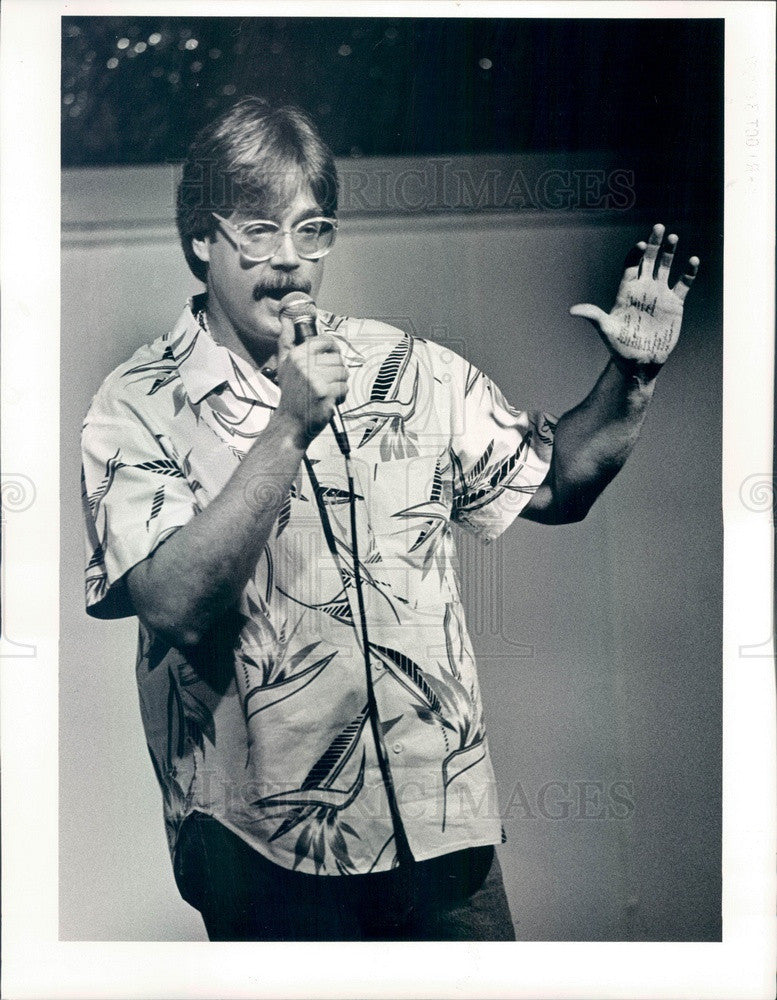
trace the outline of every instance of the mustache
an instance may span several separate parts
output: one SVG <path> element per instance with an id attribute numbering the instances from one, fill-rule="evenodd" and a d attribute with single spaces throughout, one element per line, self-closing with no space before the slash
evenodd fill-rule
<path id="1" fill-rule="evenodd" d="M 270 297 L 279 300 L 290 292 L 301 292 L 309 295 L 312 289 L 312 285 L 309 281 L 295 280 L 273 282 L 269 281 L 260 282 L 253 288 L 253 297 L 256 302 L 265 297 Z"/>

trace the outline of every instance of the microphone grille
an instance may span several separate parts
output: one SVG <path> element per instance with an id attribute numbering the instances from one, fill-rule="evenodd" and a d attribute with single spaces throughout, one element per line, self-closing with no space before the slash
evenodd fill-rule
<path id="1" fill-rule="evenodd" d="M 289 293 L 280 300 L 280 312 L 289 317 L 292 321 L 305 318 L 315 319 L 317 314 L 315 303 L 310 296 L 303 292 L 296 292 Z"/>

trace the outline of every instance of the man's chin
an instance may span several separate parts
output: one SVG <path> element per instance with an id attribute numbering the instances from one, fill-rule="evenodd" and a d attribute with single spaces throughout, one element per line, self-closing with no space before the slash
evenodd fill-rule
<path id="1" fill-rule="evenodd" d="M 256 301 L 254 312 L 254 331 L 256 337 L 276 341 L 281 333 L 280 306 L 280 300 L 268 296 L 264 296 Z"/>

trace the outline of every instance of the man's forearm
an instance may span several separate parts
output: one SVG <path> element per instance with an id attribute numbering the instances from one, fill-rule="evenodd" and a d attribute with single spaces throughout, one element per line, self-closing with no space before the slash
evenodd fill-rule
<path id="1" fill-rule="evenodd" d="M 655 385 L 656 367 L 636 367 L 611 359 L 589 396 L 579 405 L 562 416 L 557 426 L 550 470 L 544 482 L 523 512 L 527 518 L 546 523 L 565 523 L 582 519 L 601 492 L 622 467 L 638 438 Z"/>
<path id="2" fill-rule="evenodd" d="M 256 440 L 219 495 L 198 515 L 178 530 L 149 557 L 130 571 L 126 582 L 137 614 L 145 624 L 177 646 L 192 646 L 201 641 L 221 614 L 236 601 L 255 568 L 281 506 L 297 473 L 304 452 L 295 423 L 277 412 L 271 418 L 266 429 Z"/>

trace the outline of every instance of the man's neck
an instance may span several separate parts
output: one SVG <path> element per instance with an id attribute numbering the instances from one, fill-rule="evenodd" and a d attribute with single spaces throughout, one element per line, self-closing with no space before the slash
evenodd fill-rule
<path id="1" fill-rule="evenodd" d="M 205 293 L 195 299 L 195 315 L 199 312 L 203 319 L 206 330 L 217 344 L 225 347 L 257 370 L 274 365 L 276 352 L 275 344 L 268 342 L 264 350 L 260 343 L 249 350 L 244 341 L 220 308 L 217 300 Z"/>

